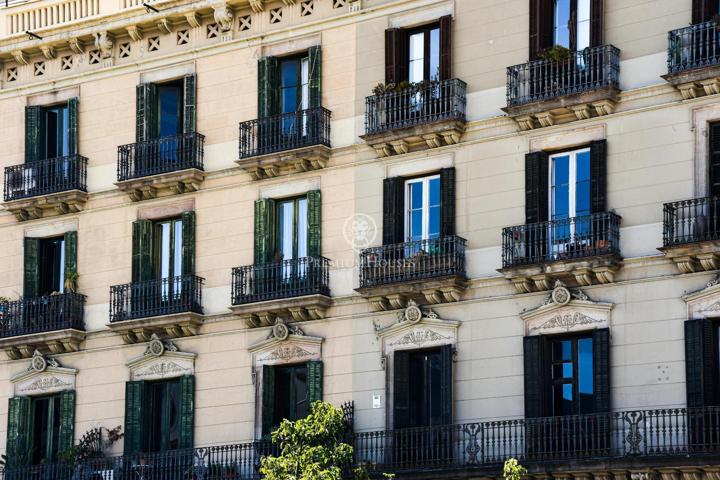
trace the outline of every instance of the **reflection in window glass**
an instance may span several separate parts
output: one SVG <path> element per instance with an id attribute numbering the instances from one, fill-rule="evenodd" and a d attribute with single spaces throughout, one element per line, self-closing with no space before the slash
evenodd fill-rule
<path id="1" fill-rule="evenodd" d="M 571 0 L 555 0 L 554 15 L 554 44 L 566 47 L 567 48 L 571 48 L 570 39 L 570 29 L 569 29 L 571 13 Z"/>
<path id="2" fill-rule="evenodd" d="M 418 33 L 410 35 L 409 42 L 410 53 L 409 58 L 409 82 L 418 82 L 423 80 L 424 76 L 424 33 Z"/>
<path id="3" fill-rule="evenodd" d="M 406 241 L 417 241 L 438 238 L 440 234 L 440 180 L 439 175 L 406 181 Z"/>
<path id="4" fill-rule="evenodd" d="M 439 63 L 440 59 L 440 32 L 439 28 L 435 28 L 430 31 L 430 53 L 429 64 L 430 80 L 439 80 L 440 72 L 440 67 Z"/>
<path id="5" fill-rule="evenodd" d="M 557 339 L 552 341 L 552 377 L 553 399 L 553 415 L 557 416 L 593 413 L 594 409 L 594 382 L 593 359 L 593 342 L 591 337 Z"/>

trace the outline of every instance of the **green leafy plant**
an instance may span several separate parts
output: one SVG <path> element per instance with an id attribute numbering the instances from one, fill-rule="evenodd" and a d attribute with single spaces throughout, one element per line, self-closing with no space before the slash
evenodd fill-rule
<path id="1" fill-rule="evenodd" d="M 566 60 L 570 58 L 572 52 L 567 48 L 563 46 L 559 45 L 555 45 L 539 53 L 538 57 L 546 61 L 557 62 L 561 62 Z"/>
<path id="2" fill-rule="evenodd" d="M 58 460 L 65 462 L 80 463 L 85 460 L 103 456 L 104 449 L 108 448 L 124 436 L 121 432 L 122 428 L 120 425 L 112 429 L 101 427 L 90 429 L 81 436 L 76 445 L 58 453 Z"/>
<path id="3" fill-rule="evenodd" d="M 526 477 L 527 473 L 527 469 L 520 464 L 515 458 L 510 458 L 505 461 L 503 469 L 503 476 L 504 480 L 522 480 Z"/>
<path id="4" fill-rule="evenodd" d="M 65 274 L 64 287 L 65 291 L 72 293 L 76 292 L 78 288 L 78 282 L 79 276 L 78 272 L 74 269 L 68 270 Z"/>
<path id="5" fill-rule="evenodd" d="M 372 90 L 372 95 L 379 96 L 390 93 L 398 93 L 408 89 L 416 88 L 419 89 L 426 85 L 426 82 L 424 81 L 414 83 L 404 80 L 398 83 L 390 83 L 386 84 L 382 83 L 377 84 Z"/>

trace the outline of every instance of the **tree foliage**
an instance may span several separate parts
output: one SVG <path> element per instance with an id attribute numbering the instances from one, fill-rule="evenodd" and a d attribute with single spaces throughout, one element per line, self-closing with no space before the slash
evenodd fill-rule
<path id="1" fill-rule="evenodd" d="M 515 458 L 510 458 L 505 461 L 503 471 L 503 478 L 506 480 L 522 480 L 527 474 L 527 469 L 520 464 Z"/>

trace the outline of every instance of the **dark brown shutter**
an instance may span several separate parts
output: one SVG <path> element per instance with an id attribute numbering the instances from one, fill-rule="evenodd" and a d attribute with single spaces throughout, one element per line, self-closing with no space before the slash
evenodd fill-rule
<path id="1" fill-rule="evenodd" d="M 261 415 L 262 431 L 263 436 L 269 435 L 275 426 L 274 424 L 275 394 L 275 366 L 263 365 L 262 372 Z"/>
<path id="2" fill-rule="evenodd" d="M 610 363 L 609 359 L 610 353 L 610 341 L 609 328 L 595 329 L 592 336 L 593 346 L 593 370 L 594 404 L 595 413 L 605 413 L 610 412 L 611 403 L 610 386 Z"/>
<path id="3" fill-rule="evenodd" d="M 718 10 L 718 0 L 693 0 L 692 5 L 692 24 L 696 24 L 708 21 L 710 21 Z"/>
<path id="4" fill-rule="evenodd" d="M 554 24 L 553 13 L 553 0 L 529 0 L 530 5 L 529 22 L 529 56 L 531 61 L 537 59 L 540 52 L 552 46 L 553 42 L 553 28 Z"/>
<path id="5" fill-rule="evenodd" d="M 196 227 L 196 219 L 194 211 L 186 211 L 181 214 L 182 228 L 182 275 L 193 275 L 195 272 L 195 249 Z"/>
<path id="6" fill-rule="evenodd" d="M 547 337 L 540 335 L 524 337 L 524 384 L 525 418 L 536 418 L 550 415 L 550 405 L 549 401 L 551 360 L 549 356 L 550 351 Z"/>
<path id="7" fill-rule="evenodd" d="M 445 345 L 441 347 L 441 380 L 440 391 L 441 413 L 442 417 L 441 424 L 446 425 L 452 424 L 453 420 L 453 359 L 454 345 Z"/>
<path id="8" fill-rule="evenodd" d="M 404 177 L 392 177 L 384 179 L 383 190 L 383 244 L 386 245 L 404 242 Z"/>
<path id="9" fill-rule="evenodd" d="M 440 18 L 439 22 L 440 26 L 440 47 L 439 76 L 440 80 L 452 79 L 452 15 L 448 15 Z M 433 72 L 430 72 L 432 77 Z"/>
<path id="10" fill-rule="evenodd" d="M 591 0 L 591 14 L 590 21 L 591 19 L 590 34 L 590 46 L 594 47 L 603 45 L 604 31 L 604 24 L 603 20 L 604 12 L 604 0 Z"/>
<path id="11" fill-rule="evenodd" d="M 387 29 L 385 33 L 386 84 L 393 83 L 397 83 L 408 79 L 408 57 L 407 32 L 402 29 Z"/>
<path id="12" fill-rule="evenodd" d="M 440 232 L 441 236 L 448 236 L 455 235 L 456 231 L 455 225 L 456 211 L 455 203 L 456 199 L 455 167 L 441 169 L 440 174 L 440 215 L 441 219 Z"/>
<path id="13" fill-rule="evenodd" d="M 590 150 L 590 160 L 591 164 L 590 168 L 591 178 L 591 212 L 596 213 L 607 212 L 606 192 L 607 178 L 607 145 L 606 140 L 599 140 L 591 143 Z"/>
<path id="14" fill-rule="evenodd" d="M 707 194 L 711 196 L 715 196 L 720 195 L 720 122 L 709 124 L 709 147 L 708 170 L 708 179 L 709 181 Z"/>
<path id="15" fill-rule="evenodd" d="M 525 158 L 525 194 L 526 224 L 548 221 L 548 192 L 549 170 L 549 157 L 547 152 L 540 151 L 527 154 Z"/>
<path id="16" fill-rule="evenodd" d="M 709 406 L 717 406 L 719 402 L 718 395 L 718 377 L 717 373 L 718 363 L 718 352 L 716 328 L 712 321 L 707 319 L 685 321 L 685 350 L 687 405 L 690 408 L 697 408 Z"/>
<path id="17" fill-rule="evenodd" d="M 408 351 L 394 351 L 393 386 L 393 427 L 397 429 L 411 426 L 410 411 L 410 370 L 409 363 L 410 357 Z"/>

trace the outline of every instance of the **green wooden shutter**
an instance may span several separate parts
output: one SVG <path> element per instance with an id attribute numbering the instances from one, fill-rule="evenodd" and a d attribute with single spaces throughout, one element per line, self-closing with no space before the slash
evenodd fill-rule
<path id="1" fill-rule="evenodd" d="M 275 397 L 275 367 L 268 365 L 263 365 L 262 380 L 262 410 L 261 414 L 262 420 L 262 436 L 269 435 L 274 427 Z"/>
<path id="2" fill-rule="evenodd" d="M 441 347 L 441 373 L 440 396 L 442 420 L 442 425 L 450 425 L 453 421 L 453 376 L 452 372 L 453 368 L 453 353 L 454 349 L 453 345 L 445 345 Z"/>
<path id="3" fill-rule="evenodd" d="M 393 427 L 396 429 L 411 427 L 410 408 L 410 382 L 409 351 L 394 351 L 393 368 Z"/>
<path id="4" fill-rule="evenodd" d="M 75 390 L 66 390 L 61 393 L 60 402 L 60 428 L 58 438 L 58 451 L 62 452 L 74 447 L 75 404 L 76 406 L 76 394 Z"/>
<path id="5" fill-rule="evenodd" d="M 307 373 L 307 384 L 308 406 L 308 412 L 314 402 L 323 400 L 323 361 L 310 361 L 306 363 Z"/>
<path id="6" fill-rule="evenodd" d="M 440 169 L 440 215 L 441 219 L 440 232 L 441 236 L 448 236 L 455 235 L 456 229 L 455 230 L 456 209 L 455 205 L 456 197 L 455 170 L 454 167 Z"/>
<path id="7" fill-rule="evenodd" d="M 73 231 L 64 233 L 64 273 L 66 279 L 72 273 L 77 271 L 77 237 L 78 239 L 77 231 Z"/>
<path id="8" fill-rule="evenodd" d="M 79 151 L 78 143 L 79 139 L 78 132 L 78 98 L 72 98 L 68 100 L 68 155 L 76 155 Z"/>
<path id="9" fill-rule="evenodd" d="M 720 122 L 709 124 L 709 146 L 710 148 L 708 162 L 708 172 L 709 184 L 707 192 L 709 196 L 720 196 Z"/>
<path id="10" fill-rule="evenodd" d="M 194 407 L 195 377 L 192 375 L 187 375 L 180 378 L 181 399 L 180 412 L 180 449 L 188 449 L 194 447 Z"/>
<path id="11" fill-rule="evenodd" d="M 593 141 L 590 147 L 591 199 L 591 213 L 601 213 L 607 211 L 606 198 L 606 185 L 607 169 L 606 165 L 607 149 L 606 140 Z"/>
<path id="12" fill-rule="evenodd" d="M 184 101 L 183 132 L 186 133 L 192 133 L 196 131 L 196 78 L 195 74 L 189 74 L 184 77 L 183 82 Z"/>
<path id="13" fill-rule="evenodd" d="M 595 413 L 606 413 L 610 412 L 611 403 L 610 384 L 610 363 L 609 359 L 610 353 L 610 340 L 609 329 L 604 328 L 594 330 L 592 335 L 593 345 L 593 372 L 594 404 Z"/>
<path id="14" fill-rule="evenodd" d="M 182 275 L 191 275 L 195 273 L 195 243 L 196 219 L 194 210 L 181 213 L 182 227 Z"/>
<path id="15" fill-rule="evenodd" d="M 141 84 L 136 86 L 136 142 L 142 142 L 157 137 L 157 116 L 156 112 L 157 102 L 157 86 L 151 83 Z"/>
<path id="16" fill-rule="evenodd" d="M 45 158 L 44 151 L 44 122 L 43 109 L 38 106 L 25 106 L 25 162 L 27 163 L 43 159 Z"/>
<path id="17" fill-rule="evenodd" d="M 279 113 L 279 89 L 278 66 L 277 58 L 273 57 L 263 57 L 258 60 L 258 117 L 263 118 L 268 117 Z"/>
<path id="18" fill-rule="evenodd" d="M 321 47 L 319 46 L 313 46 L 308 49 L 309 77 L 309 107 L 312 108 L 322 106 L 321 87 L 322 66 Z"/>
<path id="19" fill-rule="evenodd" d="M 255 225 L 254 240 L 254 263 L 257 265 L 272 262 L 275 255 L 276 246 L 275 242 L 276 220 L 276 207 L 274 199 L 264 198 L 256 200 L 255 205 L 255 214 L 254 221 Z"/>
<path id="20" fill-rule="evenodd" d="M 39 238 L 24 237 L 24 277 L 23 296 L 26 298 L 31 298 L 39 296 Z"/>
<path id="21" fill-rule="evenodd" d="M 402 177 L 393 177 L 384 179 L 383 184 L 383 244 L 386 245 L 403 242 L 404 238 L 405 179 Z"/>
<path id="22" fill-rule="evenodd" d="M 29 397 L 13 397 L 8 400 L 8 413 L 7 436 L 6 448 L 7 462 L 8 466 L 14 466 L 25 465 L 30 462 L 29 451 L 30 413 L 30 404 L 31 402 Z"/>
<path id="23" fill-rule="evenodd" d="M 550 415 L 550 405 L 549 401 L 550 383 L 550 368 L 549 347 L 547 337 L 541 335 L 524 337 L 524 384 L 525 418 L 533 418 L 546 416 Z"/>
<path id="24" fill-rule="evenodd" d="M 132 233 L 133 237 L 132 250 L 132 282 L 138 282 L 152 279 L 153 271 L 153 224 L 151 220 L 141 219 L 133 222 Z"/>
<path id="25" fill-rule="evenodd" d="M 717 397 L 718 384 L 717 371 L 718 363 L 717 359 L 718 353 L 716 328 L 711 320 L 707 319 L 685 321 L 685 351 L 687 406 L 691 408 L 698 408 L 718 405 L 719 401 Z"/>
<path id="26" fill-rule="evenodd" d="M 145 381 L 131 381 L 126 382 L 125 407 L 125 420 L 124 453 L 131 454 L 144 451 L 146 446 L 146 439 L 145 416 L 148 412 L 145 411 L 146 386 Z"/>
<path id="27" fill-rule="evenodd" d="M 307 211 L 307 223 L 308 227 L 307 234 L 307 251 L 309 257 L 317 257 L 321 256 L 321 190 L 315 190 L 307 193 L 308 210 Z"/>

